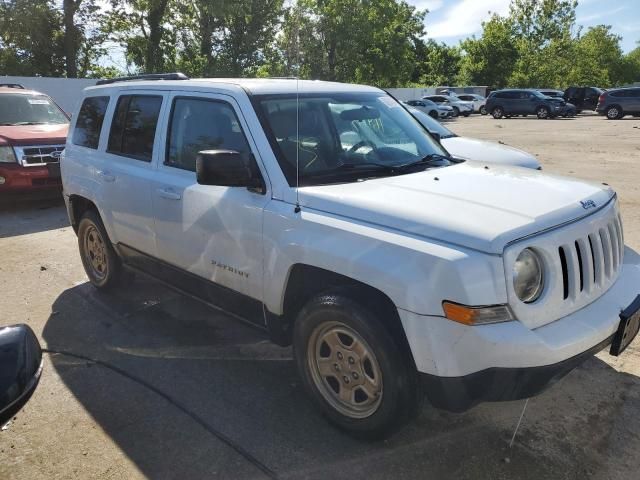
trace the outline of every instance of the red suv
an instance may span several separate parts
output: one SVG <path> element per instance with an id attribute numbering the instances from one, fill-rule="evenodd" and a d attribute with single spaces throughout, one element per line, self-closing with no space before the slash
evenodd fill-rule
<path id="1" fill-rule="evenodd" d="M 64 149 L 69 122 L 67 114 L 47 95 L 13 84 L 9 85 L 0 85 L 0 195 L 4 192 L 26 191 L 49 188 L 61 188 L 60 169 L 60 157 Z"/>

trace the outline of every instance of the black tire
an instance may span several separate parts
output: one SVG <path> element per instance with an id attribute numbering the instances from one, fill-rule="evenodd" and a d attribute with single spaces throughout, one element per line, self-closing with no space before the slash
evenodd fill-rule
<path id="1" fill-rule="evenodd" d="M 429 111 L 428 115 L 434 119 L 438 120 L 439 116 L 438 112 L 436 110 L 433 110 Z"/>
<path id="2" fill-rule="evenodd" d="M 612 105 L 608 107 L 607 108 L 605 112 L 607 119 L 611 120 L 620 119 L 624 116 L 624 113 L 621 107 L 617 105 Z"/>
<path id="3" fill-rule="evenodd" d="M 485 105 L 482 105 L 479 110 L 479 113 L 482 115 L 487 115 L 488 113 L 486 109 Z"/>
<path id="4" fill-rule="evenodd" d="M 98 214 L 91 209 L 82 216 L 78 228 L 78 242 L 82 263 L 90 282 L 97 288 L 103 290 L 108 290 L 121 283 L 132 278 L 132 274 L 126 275 L 121 260 L 115 251 L 102 222 Z M 96 251 L 99 247 L 93 248 L 89 245 L 101 245 L 101 252 L 96 255 Z"/>
<path id="5" fill-rule="evenodd" d="M 453 109 L 454 115 L 452 116 L 457 117 L 460 115 L 460 111 L 458 107 L 454 106 L 452 107 Z"/>
<path id="6" fill-rule="evenodd" d="M 466 112 L 462 115 L 465 117 L 469 117 L 471 114 L 471 112 Z"/>
<path id="7" fill-rule="evenodd" d="M 540 106 L 536 108 L 536 115 L 538 119 L 548 119 L 550 116 L 550 110 L 548 107 L 544 106 Z"/>
<path id="8" fill-rule="evenodd" d="M 491 113 L 492 115 L 495 119 L 499 119 L 503 117 L 504 113 L 503 107 L 497 106 L 495 107 L 494 107 Z"/>
<path id="9" fill-rule="evenodd" d="M 522 117 L 524 118 L 528 117 L 528 114 L 523 114 Z"/>
<path id="10" fill-rule="evenodd" d="M 321 413 L 334 425 L 357 438 L 366 439 L 379 439 L 389 436 L 416 415 L 422 400 L 415 369 L 402 350 L 384 326 L 379 315 L 351 297 L 349 290 L 323 294 L 310 300 L 300 312 L 294 325 L 293 340 L 295 361 L 305 389 Z M 377 395 L 366 395 L 356 382 L 365 382 L 375 377 L 381 388 Z M 357 392 L 365 396 L 366 411 L 358 412 Z M 319 373 L 321 364 L 330 369 L 330 374 Z M 363 351 L 372 353 L 361 358 L 356 354 Z M 339 398 L 344 389 L 349 399 Z M 361 372 L 362 378 L 354 376 L 354 372 Z M 352 338 L 353 342 L 346 346 L 348 338 Z M 354 383 L 349 388 L 349 379 Z M 337 335 L 332 329 L 338 329 Z"/>

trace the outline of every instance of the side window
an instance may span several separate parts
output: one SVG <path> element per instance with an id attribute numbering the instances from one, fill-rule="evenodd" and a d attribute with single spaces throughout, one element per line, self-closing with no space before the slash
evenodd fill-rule
<path id="1" fill-rule="evenodd" d="M 109 101 L 109 96 L 103 96 L 99 97 L 89 97 L 84 100 L 77 117 L 72 140 L 73 144 L 94 149 L 98 148 L 99 139 L 105 114 Z"/>
<path id="2" fill-rule="evenodd" d="M 162 96 L 142 95 L 124 95 L 119 97 L 111 127 L 108 144 L 108 152 L 133 158 L 143 161 L 150 162 L 152 158 L 153 146 L 158 118 L 162 102 Z"/>
<path id="3" fill-rule="evenodd" d="M 185 98 L 176 98 L 173 103 L 167 139 L 167 149 L 165 164 L 173 167 L 195 171 L 196 155 L 203 150 L 224 149 L 233 150 L 243 153 L 248 153 L 250 149 L 233 108 L 226 102 L 205 99 Z"/>

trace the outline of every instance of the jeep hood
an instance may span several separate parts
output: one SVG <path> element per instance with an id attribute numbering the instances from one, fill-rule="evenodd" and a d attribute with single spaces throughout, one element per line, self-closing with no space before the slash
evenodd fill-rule
<path id="1" fill-rule="evenodd" d="M 29 145 L 38 145 L 65 144 L 69 125 L 67 124 L 47 124 L 45 125 L 28 125 L 6 126 L 0 126 L 0 145 L 24 146 Z"/>
<path id="2" fill-rule="evenodd" d="M 489 167 L 469 162 L 417 173 L 344 184 L 299 188 L 300 206 L 421 237 L 470 248 L 493 254 L 501 254 L 507 243 L 538 232 L 593 213 L 609 201 L 615 194 L 611 188 L 574 179 L 544 174 L 534 170 L 494 165 Z M 592 200 L 583 206 L 581 201 Z"/>

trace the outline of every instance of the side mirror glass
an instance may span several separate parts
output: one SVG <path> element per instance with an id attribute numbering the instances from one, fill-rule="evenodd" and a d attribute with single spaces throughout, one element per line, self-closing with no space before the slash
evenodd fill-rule
<path id="1" fill-rule="evenodd" d="M 264 193 L 264 184 L 253 155 L 249 154 L 243 154 L 234 150 L 207 150 L 199 152 L 196 158 L 196 170 L 197 182 L 202 185 L 210 185 L 234 187 L 244 187 Z"/>
<path id="2" fill-rule="evenodd" d="M 42 354 L 39 342 L 29 326 L 23 324 L 0 328 L 0 425 L 7 423 L 24 405 L 31 396 L 39 381 L 42 370 Z"/>

